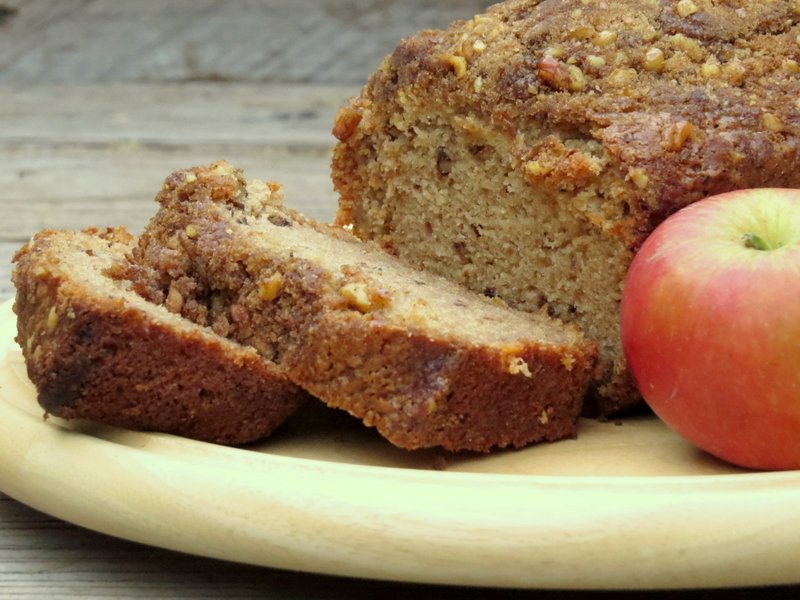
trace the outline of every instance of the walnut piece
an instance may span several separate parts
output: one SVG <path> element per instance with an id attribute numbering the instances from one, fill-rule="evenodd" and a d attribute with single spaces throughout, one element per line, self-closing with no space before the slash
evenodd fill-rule
<path id="1" fill-rule="evenodd" d="M 539 61 L 537 73 L 540 80 L 554 88 L 562 90 L 576 91 L 580 91 L 584 89 L 586 85 L 586 77 L 579 67 L 575 65 L 562 62 L 551 56 L 545 56 Z"/>
<path id="2" fill-rule="evenodd" d="M 280 272 L 276 272 L 268 278 L 259 282 L 258 286 L 259 298 L 264 301 L 268 302 L 274 300 L 280 294 L 283 283 L 283 277 Z"/>
<path id="3" fill-rule="evenodd" d="M 645 70 L 653 72 L 660 72 L 664 66 L 664 53 L 660 48 L 652 47 L 645 53 L 644 64 Z"/>
<path id="4" fill-rule="evenodd" d="M 339 140 L 343 142 L 352 136 L 357 130 L 362 117 L 360 112 L 350 107 L 344 107 L 337 112 L 332 133 Z"/>
<path id="5" fill-rule="evenodd" d="M 610 45 L 617 41 L 617 33 L 613 31 L 607 30 L 600 31 L 594 38 L 592 42 L 596 45 L 601 47 Z"/>
<path id="6" fill-rule="evenodd" d="M 449 54 L 444 57 L 445 62 L 451 66 L 457 78 L 461 78 L 466 74 L 467 68 L 467 63 L 466 59 L 462 56 L 451 54 Z"/>
<path id="7" fill-rule="evenodd" d="M 680 0 L 677 4 L 675 9 L 677 14 L 682 17 L 687 17 L 699 11 L 698 7 L 693 0 Z"/>

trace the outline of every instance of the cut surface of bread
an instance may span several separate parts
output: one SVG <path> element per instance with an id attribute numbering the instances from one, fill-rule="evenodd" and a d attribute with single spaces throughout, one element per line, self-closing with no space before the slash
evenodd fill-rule
<path id="1" fill-rule="evenodd" d="M 281 370 L 258 355 L 254 350 L 235 343 L 147 301 L 130 290 L 128 283 L 108 275 L 108 269 L 119 268 L 137 240 L 122 228 L 101 230 L 40 232 L 16 254 L 13 278 L 17 291 L 14 308 L 18 318 L 18 336 L 31 380 L 36 384 L 39 404 L 50 414 L 68 419 L 79 418 L 126 428 L 172 433 L 200 440 L 229 444 L 242 444 L 266 437 L 308 398 L 307 394 L 288 380 Z"/>
<path id="2" fill-rule="evenodd" d="M 597 350 L 577 330 L 544 316 L 519 312 L 432 275 L 410 268 L 374 245 L 362 243 L 348 232 L 312 221 L 280 205 L 281 191 L 277 185 L 245 180 L 241 172 L 223 162 L 171 174 L 157 198 L 162 207 L 142 235 L 128 276 L 143 296 L 237 341 L 251 346 L 284 368 L 293 380 L 330 406 L 344 409 L 365 422 L 397 446 L 411 448 L 439 446 L 449 450 L 482 451 L 574 436 L 582 398 L 592 375 Z"/>
<path id="3" fill-rule="evenodd" d="M 337 223 L 351 226 L 358 237 L 374 240 L 409 263 L 445 276 L 478 292 L 496 294 L 513 307 L 535 312 L 545 307 L 553 316 L 575 324 L 600 346 L 604 374 L 591 394 L 594 408 L 605 414 L 617 413 L 641 400 L 625 365 L 619 334 L 618 309 L 625 275 L 637 247 L 659 222 L 680 207 L 712 194 L 744 187 L 800 187 L 800 112 L 796 106 L 800 91 L 797 45 L 800 19 L 795 2 L 787 0 L 742 2 L 627 0 L 610 2 L 509 0 L 468 21 L 456 22 L 444 31 L 425 31 L 403 41 L 371 77 L 360 95 L 338 113 L 333 131 L 340 141 L 333 155 L 333 180 L 341 198 Z"/>

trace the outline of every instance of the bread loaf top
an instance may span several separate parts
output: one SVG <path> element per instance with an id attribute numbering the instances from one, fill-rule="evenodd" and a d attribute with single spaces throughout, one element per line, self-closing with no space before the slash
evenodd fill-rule
<path id="1" fill-rule="evenodd" d="M 367 135 L 382 123 L 378 115 L 395 109 L 397 124 L 402 130 L 403 105 L 445 106 L 459 121 L 464 132 L 486 136 L 486 127 L 515 139 L 515 154 L 531 180 L 560 180 L 577 191 L 608 163 L 618 165 L 632 191 L 619 190 L 632 198 L 609 229 L 635 249 L 658 222 L 682 206 L 711 194 L 737 188 L 797 185 L 798 133 L 800 126 L 800 9 L 792 1 L 631 0 L 509 0 L 468 21 L 454 23 L 445 31 L 427 31 L 403 41 L 371 78 L 362 95 L 340 113 L 333 133 L 343 142 L 354 135 Z M 580 152 L 564 143 L 564 139 L 584 140 Z M 538 137 L 546 120 L 548 136 Z"/>

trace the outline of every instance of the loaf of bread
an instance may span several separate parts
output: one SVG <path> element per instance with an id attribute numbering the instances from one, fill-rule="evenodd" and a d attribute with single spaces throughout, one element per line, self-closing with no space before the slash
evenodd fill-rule
<path id="1" fill-rule="evenodd" d="M 404 265 L 378 247 L 361 242 L 346 231 L 312 221 L 280 205 L 282 193 L 277 184 L 245 180 L 241 172 L 222 162 L 171 174 L 157 198 L 161 207 L 142 235 L 127 275 L 141 295 L 214 331 L 257 349 L 261 355 L 279 364 L 294 381 L 327 404 L 350 412 L 397 446 L 410 449 L 436 446 L 451 450 L 482 451 L 574 436 L 582 399 L 593 372 L 597 349 L 576 330 L 542 315 L 522 313 L 436 277 Z"/>
<path id="2" fill-rule="evenodd" d="M 622 355 L 618 326 L 618 307 L 626 271 L 638 247 L 656 225 L 679 208 L 711 194 L 746 187 L 800 187 L 800 66 L 800 9 L 790 0 L 716 2 L 712 0 L 509 0 L 468 21 L 454 23 L 445 31 L 425 31 L 402 42 L 371 77 L 360 95 L 336 115 L 333 178 L 341 199 L 337 223 L 351 226 L 359 238 L 375 240 L 407 262 L 503 300 L 513 307 L 534 312 L 542 310 L 574 324 L 600 345 L 604 374 L 590 395 L 586 408 L 612 414 L 640 401 Z"/>
<path id="3" fill-rule="evenodd" d="M 16 254 L 13 278 L 17 291 L 14 308 L 18 318 L 18 341 L 23 351 L 29 376 L 37 388 L 39 402 L 47 413 L 68 419 L 79 418 L 121 427 L 172 433 L 196 439 L 229 444 L 240 444 L 266 437 L 308 398 L 307 394 L 288 380 L 278 367 L 260 357 L 254 350 L 237 344 L 145 300 L 130 290 L 129 284 L 112 276 L 109 269 L 118 269 L 137 240 L 123 229 L 93 230 L 82 232 L 42 231 Z"/>

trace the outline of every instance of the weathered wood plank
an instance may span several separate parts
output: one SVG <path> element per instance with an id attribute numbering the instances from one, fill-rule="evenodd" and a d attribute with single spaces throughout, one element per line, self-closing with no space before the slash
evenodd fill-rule
<path id="1" fill-rule="evenodd" d="M 336 110 L 358 91 L 358 86 L 190 83 L 186 84 L 84 84 L 0 86 L 0 142 L 26 141 L 91 143 L 98 142 L 138 143 L 147 142 L 189 145 L 200 142 L 287 147 L 309 146 L 328 147 L 334 140 L 330 134 Z"/>
<path id="2" fill-rule="evenodd" d="M 495 598 L 521 598 L 523 593 L 513 591 L 482 594 L 475 590 L 357 580 L 268 569 L 191 556 L 112 538 L 65 523 L 24 506 L 0 493 L 0 596 L 4 599 L 99 598 L 120 600 L 149 598 L 192 599 L 251 599 L 256 598 L 298 600 L 325 598 L 333 600 L 364 600 L 384 597 L 453 599 L 466 597 Z"/>
<path id="3" fill-rule="evenodd" d="M 14 288 L 11 281 L 12 266 L 11 261 L 14 254 L 22 244 L 14 241 L 4 241 L 0 240 L 0 302 L 3 302 L 14 295 Z"/>
<path id="4" fill-rule="evenodd" d="M 330 219 L 336 202 L 328 172 L 329 155 L 327 150 L 290 153 L 268 148 L 229 147 L 202 145 L 173 149 L 160 146 L 140 145 L 122 149 L 111 146 L 85 146 L 76 144 L 59 148 L 24 147 L 17 149 L 13 156 L 4 158 L 5 165 L 0 170 L 0 186 L 2 190 L 3 217 L 0 221 L 0 239 L 19 239 L 38 229 L 57 226 L 74 228 L 93 224 L 110 225 L 109 219 L 129 227 L 139 227 L 142 216 L 154 210 L 153 198 L 167 175 L 174 170 L 223 158 L 244 169 L 249 176 L 277 180 L 284 185 L 287 203 L 321 219 Z"/>
<path id="5" fill-rule="evenodd" d="M 226 2 L 211 0 L 138 0 L 66 0 L 58 3 L 47 0 L 4 0 L 4 5 L 17 10 L 0 25 L 0 81 L 49 82 L 233 80 L 296 82 L 361 83 L 401 38 L 423 28 L 442 27 L 454 19 L 469 18 L 491 3 L 485 0 L 351 0 L 234 0 Z"/>

